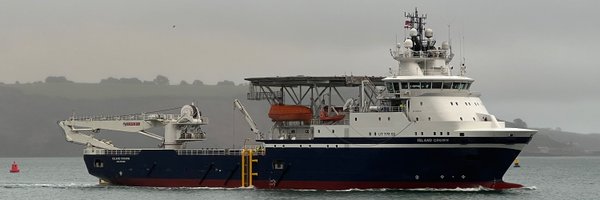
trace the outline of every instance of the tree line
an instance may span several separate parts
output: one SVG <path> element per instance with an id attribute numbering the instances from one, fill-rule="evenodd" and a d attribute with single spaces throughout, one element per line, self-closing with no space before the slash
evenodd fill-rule
<path id="1" fill-rule="evenodd" d="M 104 84 L 108 85 L 113 84 L 119 84 L 142 85 L 171 85 L 170 80 L 165 76 L 161 75 L 157 75 L 152 81 L 142 80 L 135 78 L 118 78 L 110 77 L 100 80 L 99 84 Z M 69 80 L 64 76 L 49 76 L 45 78 L 44 83 L 76 83 L 73 81 Z M 184 80 L 182 80 L 178 85 L 185 86 L 201 86 L 206 84 L 200 80 L 195 80 L 190 83 Z M 235 86 L 235 82 L 227 80 L 220 81 L 215 85 L 228 86 Z M 33 82 L 38 84 L 43 82 L 39 81 L 37 82 Z M 18 80 L 15 84 L 19 84 Z"/>

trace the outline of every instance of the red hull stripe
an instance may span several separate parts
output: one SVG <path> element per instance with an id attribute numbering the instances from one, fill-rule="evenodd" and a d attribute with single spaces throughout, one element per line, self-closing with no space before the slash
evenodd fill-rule
<path id="1" fill-rule="evenodd" d="M 466 182 L 365 182 L 320 181 L 292 181 L 286 180 L 279 183 L 273 181 L 263 180 L 257 180 L 253 182 L 256 189 L 306 189 L 329 190 L 364 189 L 379 189 L 383 188 L 390 189 L 406 189 L 427 188 L 444 189 L 467 188 L 477 188 L 481 187 L 498 190 L 517 188 L 523 187 L 522 185 L 500 181 Z M 215 179 L 201 181 L 196 179 L 117 179 L 108 181 L 118 185 L 142 186 L 165 187 L 214 187 L 233 188 L 241 186 L 240 180 L 232 180 L 228 181 Z"/>

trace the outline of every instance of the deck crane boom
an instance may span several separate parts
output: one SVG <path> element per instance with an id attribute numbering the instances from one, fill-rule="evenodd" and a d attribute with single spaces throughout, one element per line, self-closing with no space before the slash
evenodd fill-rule
<path id="1" fill-rule="evenodd" d="M 235 108 L 241 112 L 244 117 L 244 118 L 250 127 L 251 132 L 252 132 L 257 135 L 257 139 L 263 139 L 263 135 L 257 127 L 256 124 L 250 115 L 242 104 L 238 99 L 235 99 L 234 102 L 234 108 Z"/>
<path id="2" fill-rule="evenodd" d="M 67 120 L 59 121 L 58 124 L 63 130 L 67 141 L 92 147 L 103 149 L 113 150 L 120 149 L 107 140 L 99 140 L 93 136 L 101 130 L 109 130 L 122 132 L 135 133 L 139 134 L 162 141 L 162 145 L 166 149 L 179 149 L 183 148 L 185 142 L 198 141 L 205 140 L 205 135 L 200 126 L 207 124 L 208 120 L 200 114 L 199 110 L 194 104 L 182 106 L 180 114 L 166 114 L 160 113 L 127 115 L 107 117 L 103 116 L 79 118 L 74 116 Z M 156 127 L 164 127 L 164 137 L 147 131 L 147 130 Z"/>

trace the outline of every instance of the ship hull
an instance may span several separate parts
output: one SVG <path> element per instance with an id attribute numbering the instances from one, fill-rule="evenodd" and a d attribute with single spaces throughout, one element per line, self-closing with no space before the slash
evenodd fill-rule
<path id="1" fill-rule="evenodd" d="M 265 148 L 265 154 L 254 156 L 258 161 L 251 170 L 259 174 L 253 178 L 254 188 L 275 189 L 316 189 L 329 190 L 391 188 L 462 188 L 483 187 L 495 189 L 502 189 L 520 187 L 520 185 L 502 182 L 502 177 L 513 161 L 521 151 L 508 144 L 506 149 L 493 146 L 486 147 L 468 147 L 471 145 L 462 145 L 462 147 L 392 148 Z M 174 187 L 241 187 L 241 155 L 180 155 L 174 150 L 143 150 L 134 155 L 83 155 L 85 160 L 89 173 L 109 183 L 120 185 Z M 98 162 L 102 163 L 100 168 Z"/>

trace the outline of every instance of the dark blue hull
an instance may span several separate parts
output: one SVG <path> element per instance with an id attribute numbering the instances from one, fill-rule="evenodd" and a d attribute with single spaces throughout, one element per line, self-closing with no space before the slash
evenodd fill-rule
<path id="1" fill-rule="evenodd" d="M 474 187 L 480 186 L 496 188 L 517 187 L 503 182 L 501 178 L 521 151 L 513 148 L 479 147 L 465 147 L 439 148 L 434 147 L 420 148 L 296 148 L 266 148 L 264 155 L 253 156 L 259 161 L 253 165 L 253 171 L 259 174 L 253 178 L 255 188 L 318 189 L 381 188 L 418 188 L 422 187 L 439 188 Z M 241 187 L 242 163 L 240 155 L 182 155 L 173 150 L 143 150 L 133 155 L 85 155 L 84 157 L 89 173 L 113 184 L 152 186 L 223 187 Z"/>

